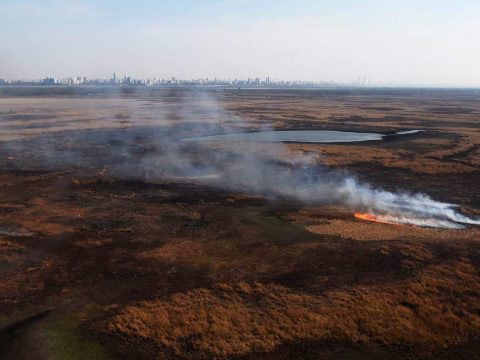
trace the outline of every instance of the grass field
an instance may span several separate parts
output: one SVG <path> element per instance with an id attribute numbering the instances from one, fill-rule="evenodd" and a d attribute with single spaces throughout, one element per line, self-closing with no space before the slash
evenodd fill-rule
<path id="1" fill-rule="evenodd" d="M 220 157 L 234 163 L 242 156 L 269 157 L 274 162 L 288 162 L 295 153 L 311 156 L 316 167 L 347 172 L 377 188 L 426 193 L 436 200 L 458 204 L 460 212 L 472 217 L 480 217 L 480 92 L 473 90 L 366 89 L 304 90 L 237 90 L 145 89 L 111 92 L 95 88 L 77 93 L 69 89 L 1 89 L 0 94 L 0 318 L 0 358 L 13 359 L 402 359 L 406 358 L 475 359 L 480 349 L 480 227 L 471 225 L 461 231 L 369 222 L 354 218 L 352 209 L 337 204 L 303 203 L 295 199 L 244 191 L 191 178 L 169 177 L 162 170 L 171 165 L 157 159 L 166 151 L 176 151 L 179 139 L 218 130 L 291 129 L 319 129 L 391 133 L 401 130 L 420 129 L 420 133 L 355 144 L 262 144 L 254 147 L 246 143 L 189 145 L 181 148 L 194 164 Z"/>

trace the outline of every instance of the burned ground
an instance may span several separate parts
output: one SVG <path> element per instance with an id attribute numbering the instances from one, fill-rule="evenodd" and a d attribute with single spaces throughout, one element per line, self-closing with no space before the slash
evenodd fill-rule
<path id="1" fill-rule="evenodd" d="M 21 92 L 0 99 L 0 215 L 0 272 L 1 356 L 8 359 L 48 358 L 269 359 L 475 358 L 480 350 L 480 229 L 448 230 L 365 222 L 354 218 L 349 210 L 331 206 L 307 206 L 296 201 L 225 190 L 189 181 L 150 176 L 147 160 L 162 150 L 161 137 L 172 123 L 178 123 L 177 136 L 194 136 L 207 128 L 197 124 L 217 121 L 217 116 L 193 105 L 186 114 L 176 108 L 191 103 L 197 92 L 186 90 L 104 93 L 64 93 L 49 95 L 38 89 L 34 99 Z M 229 114 L 243 118 L 253 129 L 268 123 L 279 129 L 293 128 L 391 132 L 395 130 L 421 129 L 426 131 L 381 142 L 327 145 L 288 144 L 289 150 L 320 154 L 327 167 L 346 169 L 377 187 L 425 192 L 438 200 L 459 203 L 466 214 L 480 215 L 479 94 L 473 91 L 319 91 L 223 90 L 209 93 Z M 194 144 L 187 148 L 192 158 L 200 156 Z M 209 152 L 227 151 L 217 144 L 210 144 Z"/>

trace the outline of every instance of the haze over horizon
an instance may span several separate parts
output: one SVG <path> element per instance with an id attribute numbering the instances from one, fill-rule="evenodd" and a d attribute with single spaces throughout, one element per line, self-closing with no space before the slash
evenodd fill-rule
<path id="1" fill-rule="evenodd" d="M 373 82 L 438 86 L 480 86 L 480 49 L 474 36 L 480 33 L 480 2 L 473 0 L 425 0 L 421 2 L 410 0 L 400 2 L 373 0 L 313 1 L 309 0 L 289 1 L 284 0 L 178 1 L 174 2 L 142 0 L 133 3 L 123 0 L 20 0 L 14 1 L 0 0 L 0 30 L 2 37 L 0 79 L 32 79 L 50 76 L 62 78 L 69 76 L 110 77 L 114 70 L 118 76 L 125 74 L 135 77 L 220 78 L 269 77 L 273 79 L 350 82 L 364 76 Z"/>

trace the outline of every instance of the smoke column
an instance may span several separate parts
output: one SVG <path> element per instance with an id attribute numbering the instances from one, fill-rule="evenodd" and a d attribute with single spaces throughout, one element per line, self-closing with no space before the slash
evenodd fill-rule
<path id="1" fill-rule="evenodd" d="M 463 228 L 465 224 L 480 225 L 480 220 L 468 218 L 457 211 L 457 205 L 436 201 L 424 194 L 395 193 L 373 188 L 369 185 L 361 182 L 345 171 L 332 171 L 321 165 L 319 157 L 306 154 L 292 154 L 285 145 L 277 143 L 263 144 L 248 141 L 242 143 L 212 142 L 212 144 L 199 143 L 195 144 L 182 142 L 180 138 L 164 137 L 161 142 L 162 154 L 145 159 L 148 178 L 169 177 L 173 179 L 206 184 L 226 189 L 269 196 L 294 199 L 307 204 L 328 204 L 346 207 L 354 211 L 366 212 L 380 216 L 386 221 L 413 225 L 456 229 Z M 203 92 L 197 95 L 204 111 L 219 122 L 205 128 L 195 128 L 201 134 L 236 133 L 241 129 L 252 128 L 249 124 L 238 117 L 229 114 L 221 108 L 216 100 Z M 179 111 L 183 121 L 190 122 L 195 118 L 195 114 L 191 114 L 184 108 Z M 265 131 L 272 130 L 268 125 L 264 124 L 255 130 Z"/>
<path id="2" fill-rule="evenodd" d="M 205 91 L 172 91 L 167 89 L 153 94 L 127 94 L 133 101 L 122 101 L 122 93 L 112 93 L 112 99 L 105 103 L 112 109 L 106 129 L 87 128 L 73 131 L 49 132 L 48 127 L 43 128 L 44 134 L 27 139 L 0 142 L 0 147 L 7 156 L 11 155 L 15 160 L 10 166 L 17 169 L 40 170 L 68 169 L 80 176 L 103 168 L 105 173 L 117 178 L 156 182 L 171 181 L 177 182 L 181 181 L 208 185 L 229 190 L 280 198 L 287 198 L 313 205 L 329 204 L 346 207 L 353 212 L 363 212 L 376 216 L 380 221 L 446 228 L 461 228 L 467 225 L 480 225 L 480 220 L 470 218 L 460 213 L 457 205 L 436 201 L 424 194 L 413 194 L 405 192 L 391 192 L 370 186 L 346 171 L 332 170 L 322 165 L 321 158 L 318 154 L 291 151 L 283 143 L 227 142 L 208 141 L 194 142 L 182 140 L 190 137 L 255 131 L 272 131 L 268 121 L 255 119 L 245 120 L 225 110 L 217 99 L 222 93 L 213 94 Z M 128 124 L 114 113 L 121 109 L 128 114 Z M 97 120 L 105 124 L 104 117 Z M 54 129 L 60 123 L 53 122 Z M 50 118 L 50 112 L 43 115 Z M 68 110 L 68 105 L 61 105 Z"/>

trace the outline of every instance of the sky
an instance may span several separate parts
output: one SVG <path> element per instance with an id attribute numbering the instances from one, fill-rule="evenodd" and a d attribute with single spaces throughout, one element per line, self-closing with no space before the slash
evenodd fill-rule
<path id="1" fill-rule="evenodd" d="M 350 82 L 364 78 L 373 83 L 442 86 L 480 86 L 480 0 L 222 0 L 156 0 L 0 0 L 0 79 L 35 79 L 50 76 L 59 78 L 72 76 L 111 77 L 113 72 L 141 78 L 240 78 L 268 76 L 272 79 Z"/>

